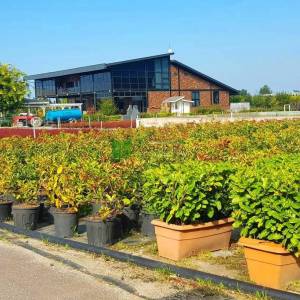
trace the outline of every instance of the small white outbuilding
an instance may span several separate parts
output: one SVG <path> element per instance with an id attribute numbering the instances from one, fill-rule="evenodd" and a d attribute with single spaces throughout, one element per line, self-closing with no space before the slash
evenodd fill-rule
<path id="1" fill-rule="evenodd" d="M 177 114 L 177 115 L 190 113 L 193 101 L 185 99 L 185 97 L 183 96 L 175 96 L 168 98 L 162 102 L 162 105 L 168 109 L 171 113 L 173 113 Z"/>

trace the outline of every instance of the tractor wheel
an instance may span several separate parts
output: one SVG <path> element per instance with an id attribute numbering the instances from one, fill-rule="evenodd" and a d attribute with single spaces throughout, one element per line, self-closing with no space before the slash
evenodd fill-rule
<path id="1" fill-rule="evenodd" d="M 38 127 L 42 126 L 42 119 L 38 117 L 33 118 L 30 122 L 30 125 L 33 127 Z"/>

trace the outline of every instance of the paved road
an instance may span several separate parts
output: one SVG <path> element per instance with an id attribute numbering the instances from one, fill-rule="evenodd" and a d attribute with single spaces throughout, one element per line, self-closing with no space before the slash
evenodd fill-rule
<path id="1" fill-rule="evenodd" d="M 49 259 L 45 258 L 23 248 L 0 241 L 0 299 L 7 300 L 19 300 L 67 299 L 82 299 L 86 300 L 91 299 L 95 300 L 102 299 L 108 300 L 113 299 L 140 299 L 117 287 L 95 279 L 65 266 L 57 262 L 54 262 Z"/>

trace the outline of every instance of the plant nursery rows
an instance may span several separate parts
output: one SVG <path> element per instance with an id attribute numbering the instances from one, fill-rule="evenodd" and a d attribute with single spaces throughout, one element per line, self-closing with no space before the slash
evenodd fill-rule
<path id="1" fill-rule="evenodd" d="M 56 234 L 61 237 L 70 237 L 78 225 L 78 217 L 86 217 L 88 243 L 97 246 L 110 245 L 131 233 L 133 216 L 140 214 L 142 233 L 150 235 L 155 233 L 160 256 L 174 260 L 178 260 L 203 250 L 213 251 L 229 247 L 232 228 L 240 228 L 240 245 L 244 247 L 250 279 L 261 285 L 282 289 L 290 280 L 300 280 L 300 120 L 280 121 L 191 124 L 158 128 L 120 129 L 76 134 L 40 135 L 36 139 L 11 137 L 0 139 L 0 220 L 5 221 L 11 217 L 11 209 L 15 226 L 35 230 L 41 211 L 47 210 L 49 218 L 53 216 Z"/>

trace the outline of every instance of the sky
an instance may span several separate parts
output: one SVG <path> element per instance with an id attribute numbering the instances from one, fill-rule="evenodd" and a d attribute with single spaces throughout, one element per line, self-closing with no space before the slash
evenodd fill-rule
<path id="1" fill-rule="evenodd" d="M 261 85 L 268 84 L 274 92 L 300 90 L 300 0 L 153 0 L 149 1 L 141 0 L 18 0 L 12 1 L 0 0 L 0 63 L 12 64 L 27 74 L 34 74 L 88 65 L 129 59 L 166 53 L 170 46 L 175 52 L 173 58 L 237 89 L 246 89 L 252 93 L 257 93 Z"/>

